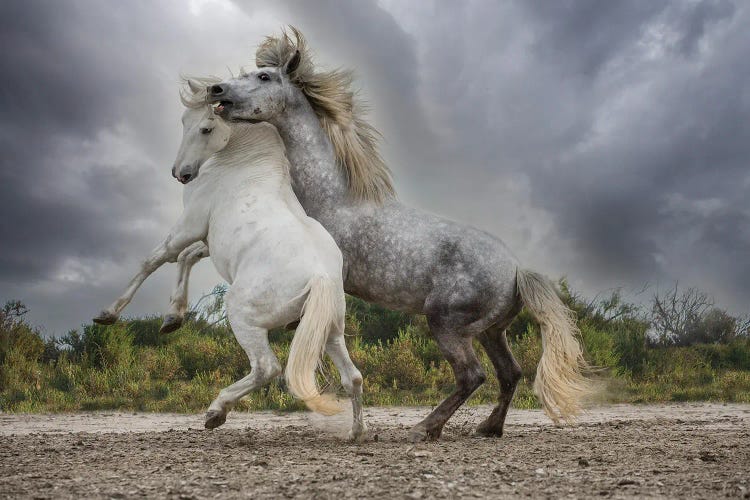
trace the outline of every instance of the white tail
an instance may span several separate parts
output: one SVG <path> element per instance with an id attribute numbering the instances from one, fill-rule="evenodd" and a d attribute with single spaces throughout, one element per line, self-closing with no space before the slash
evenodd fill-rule
<path id="1" fill-rule="evenodd" d="M 291 393 L 303 401 L 312 411 L 325 415 L 331 415 L 341 412 L 342 408 L 334 396 L 329 394 L 321 394 L 316 382 L 316 371 L 320 365 L 330 330 L 334 328 L 340 328 L 342 311 L 340 306 L 343 295 L 341 287 L 328 277 L 314 276 L 305 287 L 308 295 L 303 307 L 302 316 L 291 344 L 285 375 Z"/>
<path id="2" fill-rule="evenodd" d="M 545 413 L 556 423 L 561 419 L 570 422 L 582 409 L 582 401 L 592 392 L 592 383 L 584 377 L 583 372 L 588 366 L 584 359 L 581 346 L 577 339 L 580 334 L 575 319 L 575 313 L 561 301 L 552 283 L 540 274 L 526 270 L 517 270 L 517 286 L 524 304 L 541 325 L 543 353 L 537 368 L 534 389 L 542 404 Z"/>

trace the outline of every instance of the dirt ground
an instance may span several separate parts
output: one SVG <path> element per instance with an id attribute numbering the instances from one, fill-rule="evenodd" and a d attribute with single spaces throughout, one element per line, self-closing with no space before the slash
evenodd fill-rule
<path id="1" fill-rule="evenodd" d="M 163 497 L 184 499 L 221 497 L 284 498 L 438 498 L 505 497 L 588 498 L 593 497 L 750 498 L 750 405 L 674 404 L 653 406 L 616 405 L 594 409 L 573 427 L 555 427 L 538 411 L 511 410 L 503 439 L 474 438 L 471 431 L 489 411 L 489 406 L 460 409 L 439 442 L 413 445 L 406 441 L 408 428 L 429 412 L 429 408 L 368 408 L 369 437 L 364 443 L 352 444 L 331 435 L 330 424 L 305 414 L 231 413 L 225 427 L 212 431 L 203 430 L 201 415 L 98 413 L 63 415 L 30 415 L 0 414 L 0 498 L 102 498 Z"/>

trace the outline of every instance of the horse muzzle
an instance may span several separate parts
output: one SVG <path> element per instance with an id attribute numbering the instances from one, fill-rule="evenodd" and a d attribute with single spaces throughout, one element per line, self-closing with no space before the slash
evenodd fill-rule
<path id="1" fill-rule="evenodd" d="M 173 174 L 178 181 L 184 185 L 197 178 L 198 174 L 198 170 L 190 165 L 186 165 L 179 169 L 179 171 L 175 176 L 174 172 Z"/>

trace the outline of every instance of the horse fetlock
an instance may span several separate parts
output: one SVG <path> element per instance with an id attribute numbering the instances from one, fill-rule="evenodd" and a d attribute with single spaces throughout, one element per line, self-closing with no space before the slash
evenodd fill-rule
<path id="1" fill-rule="evenodd" d="M 349 432 L 347 438 L 349 441 L 356 442 L 361 442 L 365 439 L 367 431 L 367 427 L 362 423 L 358 424 L 355 423 L 353 427 Z"/>
<path id="2" fill-rule="evenodd" d="M 187 304 L 186 300 L 182 297 L 170 297 L 170 305 L 171 311 L 174 311 L 174 314 L 178 314 L 182 315 L 186 312 L 187 308 Z"/>
<path id="3" fill-rule="evenodd" d="M 233 407 L 235 403 L 234 395 L 225 389 L 221 390 L 218 397 L 214 401 L 208 409 L 220 410 L 226 412 L 230 411 Z"/>

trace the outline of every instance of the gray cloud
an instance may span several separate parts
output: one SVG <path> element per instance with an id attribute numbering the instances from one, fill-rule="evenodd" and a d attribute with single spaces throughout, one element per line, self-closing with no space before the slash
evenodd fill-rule
<path id="1" fill-rule="evenodd" d="M 617 284 L 638 288 L 644 283 L 680 281 L 705 287 L 728 306 L 742 312 L 750 298 L 747 282 L 749 211 L 743 193 L 747 191 L 748 128 L 747 87 L 750 66 L 743 55 L 750 43 L 744 26 L 749 12 L 730 2 L 576 2 L 572 3 L 518 2 L 500 6 L 455 4 L 435 10 L 441 22 L 409 25 L 425 50 L 424 60 L 443 60 L 445 64 L 424 66 L 423 98 L 433 106 L 451 102 L 439 112 L 453 155 L 447 155 L 460 169 L 445 168 L 438 182 L 453 186 L 452 195 L 459 205 L 474 197 L 486 201 L 463 212 L 456 206 L 451 211 L 506 238 L 524 261 L 555 274 L 566 273 L 575 284 L 590 292 Z M 694 228 L 664 207 L 678 194 L 691 205 L 715 200 L 731 208 L 697 215 Z M 507 193 L 515 200 L 499 215 L 492 209 L 499 204 L 487 187 L 494 176 L 512 184 L 515 179 L 529 189 Z M 526 212 L 534 214 L 524 222 L 533 226 L 526 234 L 516 228 Z M 685 247 L 677 247 L 686 232 L 699 234 Z M 733 227 L 734 238 L 712 229 Z"/>
<path id="2" fill-rule="evenodd" d="M 2 250 L 0 254 L 0 299 L 19 298 L 29 303 L 34 321 L 56 334 L 77 326 L 115 297 L 138 262 L 161 239 L 180 210 L 180 189 L 170 176 L 171 163 L 179 141 L 180 106 L 177 95 L 180 72 L 224 72 L 227 64 L 237 67 L 246 60 L 251 43 L 244 36 L 257 40 L 262 32 L 247 31 L 239 11 L 222 5 L 197 5 L 192 13 L 183 2 L 129 2 L 117 5 L 83 1 L 68 2 L 12 2 L 3 6 L 2 41 L 6 48 L 0 56 L 4 77 L 2 84 L 2 119 L 0 187 Z M 130 312 L 157 312 L 167 306 L 172 274 L 166 270 L 150 280 Z M 219 279 L 211 272 L 199 271 L 195 288 L 205 290 Z M 217 36 L 207 22 L 221 23 L 224 28 Z"/>
<path id="3" fill-rule="evenodd" d="M 564 275 L 587 294 L 618 285 L 637 287 L 647 282 L 698 284 L 739 313 L 750 303 L 750 176 L 747 169 L 750 156 L 748 31 L 749 9 L 743 3 L 727 1 L 437 3 L 433 2 L 307 2 L 207 1 L 137 2 L 107 5 L 91 1 L 6 3 L 0 26 L 2 82 L 0 185 L 0 299 L 21 298 L 30 304 L 34 320 L 56 334 L 78 325 L 115 295 L 142 256 L 156 244 L 180 209 L 180 189 L 168 173 L 179 139 L 179 103 L 176 96 L 179 73 L 226 74 L 225 68 L 251 64 L 254 47 L 263 36 L 291 23 L 303 29 L 323 66 L 352 66 L 384 137 L 384 150 L 405 201 L 487 229 L 503 238 L 525 264 L 553 275 Z M 158 312 L 166 306 L 173 270 L 166 268 L 149 281 L 129 312 Z M 194 295 L 219 281 L 207 263 L 197 269 Z"/>

